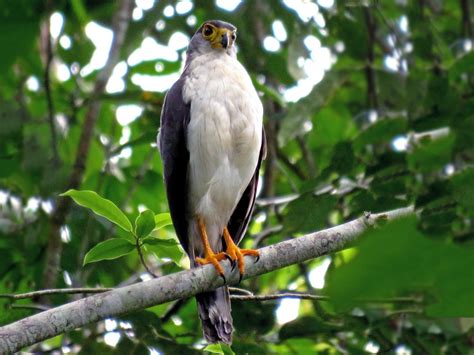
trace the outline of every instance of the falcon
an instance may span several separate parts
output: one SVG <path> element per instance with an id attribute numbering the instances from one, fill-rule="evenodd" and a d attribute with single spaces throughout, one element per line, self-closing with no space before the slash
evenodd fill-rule
<path id="1" fill-rule="evenodd" d="M 237 264 L 241 279 L 244 272 L 244 255 L 251 255 L 258 259 L 258 250 L 241 249 L 237 246 L 242 239 L 247 229 L 255 201 L 260 166 L 266 150 L 265 137 L 262 124 L 263 110 L 262 104 L 247 71 L 237 59 L 235 45 L 237 28 L 231 24 L 216 19 L 202 24 L 191 39 L 186 54 L 186 60 L 183 73 L 167 93 L 162 110 L 158 144 L 163 164 L 165 186 L 172 219 L 179 241 L 191 260 L 191 267 L 212 263 L 218 275 L 225 279 L 220 261 L 229 259 L 234 268 Z M 229 292 L 227 285 L 212 291 L 203 293 L 196 296 L 204 337 L 210 343 L 220 342 L 231 343 L 233 330 Z"/>

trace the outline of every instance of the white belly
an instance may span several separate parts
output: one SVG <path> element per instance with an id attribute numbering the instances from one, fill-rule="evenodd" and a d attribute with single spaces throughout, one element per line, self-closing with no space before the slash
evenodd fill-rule
<path id="1" fill-rule="evenodd" d="M 202 217 L 206 223 L 208 235 L 212 246 L 216 247 L 221 235 L 244 191 L 248 185 L 255 171 L 260 151 L 262 138 L 262 105 L 247 73 L 236 59 L 222 53 L 211 53 L 192 60 L 190 70 L 193 74 L 185 82 L 183 95 L 186 102 L 191 102 L 191 117 L 187 132 L 187 147 L 190 153 L 188 176 L 189 192 L 189 212 L 195 217 Z"/>

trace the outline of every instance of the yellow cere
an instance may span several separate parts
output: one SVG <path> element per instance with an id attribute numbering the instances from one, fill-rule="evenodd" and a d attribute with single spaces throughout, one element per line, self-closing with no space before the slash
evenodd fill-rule
<path id="1" fill-rule="evenodd" d="M 234 33 L 230 30 L 226 28 L 218 28 L 212 25 L 208 24 L 207 25 L 203 27 L 202 33 L 204 38 L 210 41 L 213 48 L 222 48 L 222 45 L 221 40 L 223 36 L 227 36 L 228 40 L 229 46 L 232 45 L 233 41 L 232 36 Z"/>

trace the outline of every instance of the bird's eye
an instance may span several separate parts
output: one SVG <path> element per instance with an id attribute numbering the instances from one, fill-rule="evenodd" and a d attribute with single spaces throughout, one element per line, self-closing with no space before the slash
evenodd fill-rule
<path id="1" fill-rule="evenodd" d="M 233 41 L 236 39 L 236 35 L 234 32 L 231 37 Z"/>
<path id="2" fill-rule="evenodd" d="M 207 26 L 203 29 L 203 33 L 205 37 L 209 37 L 213 32 L 213 28 L 209 26 Z"/>

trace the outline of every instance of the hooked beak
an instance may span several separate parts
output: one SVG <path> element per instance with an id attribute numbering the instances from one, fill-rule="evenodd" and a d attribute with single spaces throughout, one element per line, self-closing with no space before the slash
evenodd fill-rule
<path id="1" fill-rule="evenodd" d="M 231 37 L 233 33 L 233 32 L 228 29 L 224 28 L 220 28 L 222 29 L 218 29 L 216 35 L 212 38 L 211 43 L 211 44 L 213 48 L 221 48 L 226 50 L 227 49 L 232 46 L 233 42 L 233 41 Z"/>
<path id="2" fill-rule="evenodd" d="M 227 48 L 229 44 L 229 34 L 227 31 L 221 35 L 222 39 L 221 37 L 221 44 L 224 49 L 228 49 Z"/>

